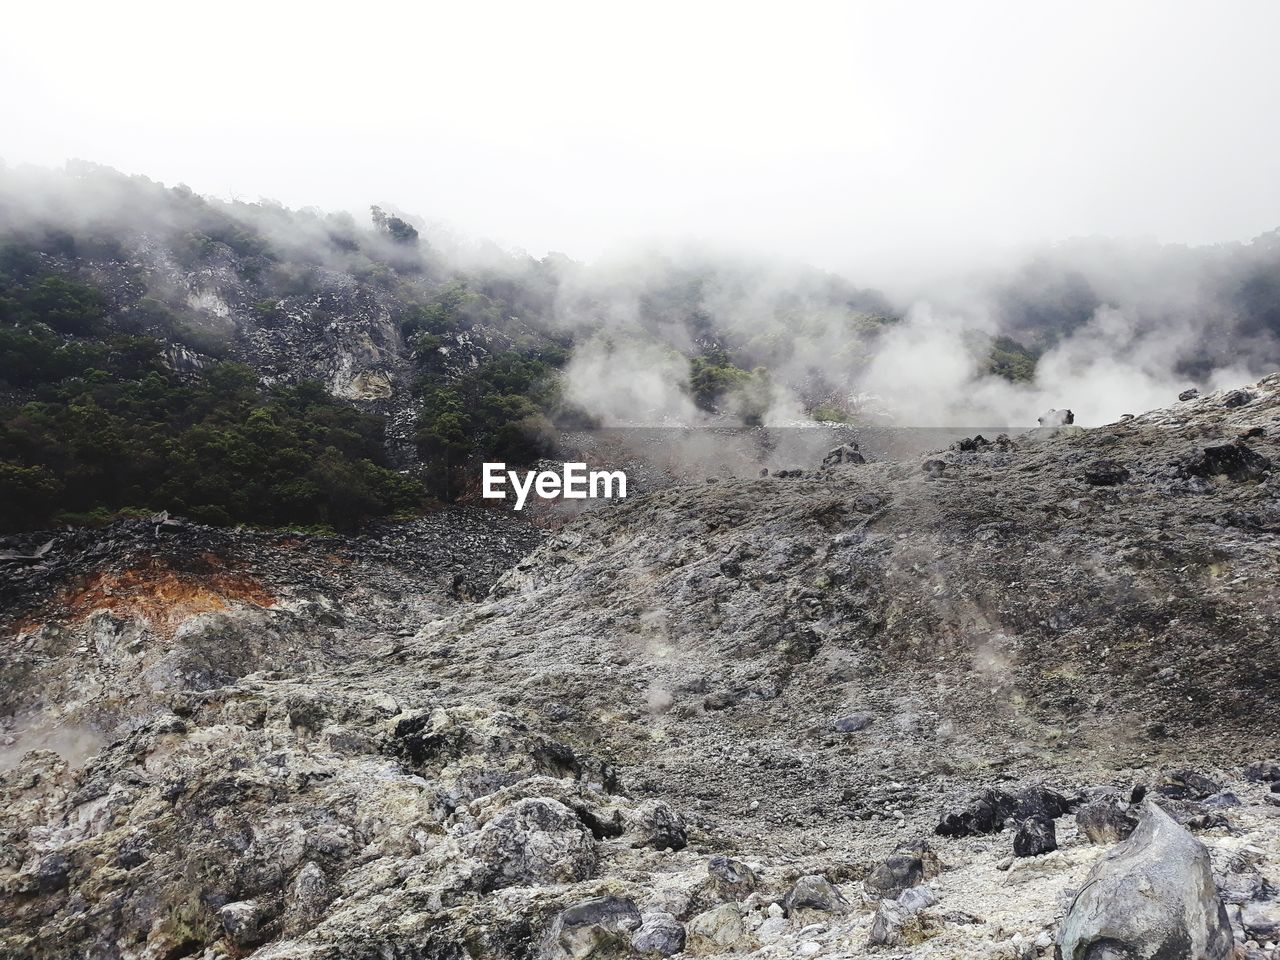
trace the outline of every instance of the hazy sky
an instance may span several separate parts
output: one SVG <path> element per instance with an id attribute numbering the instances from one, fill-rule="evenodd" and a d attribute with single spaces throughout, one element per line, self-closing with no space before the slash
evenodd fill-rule
<path id="1" fill-rule="evenodd" d="M 358 211 L 377 201 L 539 254 L 553 248 L 587 259 L 634 240 L 690 238 L 807 260 L 872 283 L 914 264 L 930 270 L 1030 242 L 1099 233 L 1198 243 L 1247 238 L 1280 225 L 1280 3 L 1272 2 L 790 2 L 379 3 L 18 3 L 7 5 L 0 49 L 0 157 L 54 166 L 73 156 L 219 195 Z"/>

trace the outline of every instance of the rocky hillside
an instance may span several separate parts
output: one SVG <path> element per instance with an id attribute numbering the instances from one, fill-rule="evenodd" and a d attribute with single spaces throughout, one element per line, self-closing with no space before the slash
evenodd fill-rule
<path id="1" fill-rule="evenodd" d="M 1098 429 L 1057 428 L 1009 438 L 970 439 L 928 456 L 667 487 L 581 516 L 545 539 L 503 514 L 444 511 L 409 527 L 390 525 L 353 539 L 225 532 L 160 517 L 87 532 L 9 539 L 6 551 L 0 956 L 19 958 L 590 958 L 660 956 L 999 957 L 1280 956 L 1280 765 L 1280 609 L 1280 374 L 1242 390 L 1203 396 Z"/>

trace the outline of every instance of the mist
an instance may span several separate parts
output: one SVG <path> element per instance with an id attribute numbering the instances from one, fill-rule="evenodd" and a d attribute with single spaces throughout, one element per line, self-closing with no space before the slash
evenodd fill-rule
<path id="1" fill-rule="evenodd" d="M 5 161 L 53 166 L 78 157 L 229 199 L 273 198 L 290 207 L 361 210 L 388 202 L 540 257 L 554 249 L 590 261 L 642 244 L 690 240 L 728 251 L 807 262 L 901 295 L 925 280 L 1008 260 L 1029 246 L 1079 236 L 1151 237 L 1167 243 L 1203 244 L 1249 239 L 1280 223 L 1280 186 L 1272 174 L 1280 133 L 1269 120 L 1280 108 L 1272 39 L 1280 30 L 1280 9 L 1268 2 L 972 3 L 646 4 L 365 4 L 359 17 L 294 3 L 232 3 L 211 11 L 155 3 L 23 5 L 9 12 L 7 53 L 0 61 Z"/>
<path id="2" fill-rule="evenodd" d="M 108 178 L 83 175 L 82 159 L 210 198 L 206 216 L 244 224 L 281 263 L 359 276 L 383 260 L 438 285 L 464 275 L 495 307 L 573 345 L 563 376 L 566 399 L 603 423 L 712 423 L 724 416 L 779 426 L 823 415 L 875 416 L 906 425 L 1029 424 L 1047 407 L 1071 407 L 1089 425 L 1165 403 L 1188 385 L 1206 389 L 1251 380 L 1280 365 L 1280 186 L 1273 177 L 1280 89 L 1270 45 L 1280 23 L 1275 4 L 1241 1 L 1228 4 L 807 4 L 798 9 L 743 4 L 442 7 L 372 4 L 354 20 L 304 6 L 226 4 L 212 17 L 147 3 L 14 11 L 11 36 L 24 38 L 0 61 L 8 226 L 55 223 L 100 237 L 123 231 L 181 242 L 190 212 L 134 203 L 131 190 Z M 235 324 L 205 292 L 154 288 L 149 295 L 195 310 L 211 339 L 234 337 Z M 419 259 L 367 229 L 367 209 L 375 203 L 415 224 L 425 242 Z M 690 362 L 722 357 L 738 378 L 715 406 L 694 399 Z M 1027 361 L 1030 376 L 999 368 Z"/>

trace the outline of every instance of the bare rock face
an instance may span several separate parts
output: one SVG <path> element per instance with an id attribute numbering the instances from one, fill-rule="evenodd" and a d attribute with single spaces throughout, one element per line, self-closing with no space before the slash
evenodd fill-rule
<path id="1" fill-rule="evenodd" d="M 1177 957 L 1192 960 L 1224 960 L 1231 955 L 1233 940 L 1226 910 L 1214 884 L 1209 855 L 1204 845 L 1178 824 L 1157 805 L 1148 801 L 1133 836 L 1108 852 L 1088 874 L 1060 929 L 1055 956 L 1060 960 L 1165 960 Z"/>
<path id="2" fill-rule="evenodd" d="M 870 955 L 867 939 L 936 957 L 1022 956 L 1059 926 L 1084 956 L 1192 956 L 1219 957 L 1224 932 L 1200 846 L 1166 817 L 1108 853 L 1091 886 L 1082 877 L 1102 851 L 1065 834 L 1060 854 L 1004 865 L 1019 823 L 1073 812 L 1078 789 L 1114 781 L 1118 763 L 1176 772 L 1145 784 L 1153 801 L 1203 835 L 1248 957 L 1261 955 L 1275 928 L 1274 740 L 1280 729 L 1274 674 L 1280 619 L 1271 615 L 1280 538 L 1231 518 L 1276 516 L 1276 474 L 1243 483 L 1185 473 L 1185 456 L 1253 430 L 1248 447 L 1274 463 L 1280 455 L 1280 374 L 1239 409 L 1206 399 L 1098 429 L 1046 431 L 1009 447 L 947 451 L 933 480 L 913 460 L 660 489 L 530 537 L 494 511 L 455 509 L 354 537 L 305 537 L 144 521 L 0 541 L 0 891 L 0 957 L 327 960 L 520 960 L 742 955 L 763 946 L 774 956 Z M 890 853 L 902 867 L 884 871 L 877 911 L 841 909 L 833 884 Z M 1124 841 L 1129 806 L 1081 809 L 1080 832 L 1094 840 Z M 1132 473 L 1124 485 L 1086 486 L 1080 469 L 1108 457 Z M 936 825 L 947 874 L 924 843 L 898 844 Z M 831 726 L 855 708 L 875 721 L 849 733 Z M 1062 925 L 1065 889 L 1084 891 Z"/>
<path id="3" fill-rule="evenodd" d="M 479 888 L 485 892 L 511 886 L 575 882 L 589 878 L 596 867 L 597 856 L 593 838 L 588 828 L 572 810 L 555 800 L 547 798 L 527 798 L 517 802 L 497 815 L 476 834 L 470 852 L 482 864 Z"/>

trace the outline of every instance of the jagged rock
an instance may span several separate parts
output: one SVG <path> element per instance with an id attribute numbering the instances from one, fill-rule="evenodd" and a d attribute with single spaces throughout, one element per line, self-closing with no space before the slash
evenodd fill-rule
<path id="1" fill-rule="evenodd" d="M 573 882 L 588 879 L 594 871 L 597 860 L 595 842 L 588 828 L 574 812 L 563 804 L 550 798 L 527 798 L 513 804 L 499 813 L 481 828 L 470 844 L 470 854 L 479 862 L 478 887 L 485 892 L 505 887 Z"/>
<path id="2" fill-rule="evenodd" d="M 1139 822 L 1129 811 L 1128 805 L 1113 795 L 1106 795 L 1095 799 L 1081 806 L 1076 813 L 1076 823 L 1081 832 L 1094 844 L 1113 843 L 1128 839 Z"/>
<path id="3" fill-rule="evenodd" d="M 1221 784 L 1195 771 L 1183 770 L 1170 773 L 1163 782 L 1152 787 L 1152 792 L 1171 799 L 1200 801 L 1222 790 Z"/>
<path id="4" fill-rule="evenodd" d="M 1083 472 L 1082 476 L 1086 483 L 1096 486 L 1112 486 L 1126 483 L 1130 477 L 1130 472 L 1120 463 L 1111 459 L 1100 459 L 1087 466 Z"/>
<path id="5" fill-rule="evenodd" d="M 922 910 L 935 905 L 939 902 L 938 895 L 926 886 L 915 886 L 902 891 L 896 899 L 899 904 L 911 913 L 916 913 Z"/>
<path id="6" fill-rule="evenodd" d="M 659 800 L 645 800 L 623 816 L 626 827 L 624 838 L 636 847 L 650 847 L 657 849 L 682 850 L 687 844 L 687 836 L 684 821 L 668 804 Z"/>
<path id="7" fill-rule="evenodd" d="M 67 855 L 55 852 L 41 857 L 32 870 L 21 876 L 23 889 L 47 893 L 63 889 L 68 885 L 74 862 Z"/>
<path id="8" fill-rule="evenodd" d="M 1190 475 L 1208 478 L 1224 476 L 1235 482 L 1255 481 L 1264 477 L 1272 468 L 1272 461 L 1267 457 L 1258 453 L 1242 442 L 1238 440 L 1231 443 L 1206 447 L 1187 464 L 1186 470 Z"/>
<path id="9" fill-rule="evenodd" d="M 919 857 L 903 853 L 894 853 L 874 868 L 864 881 L 864 887 L 871 896 L 884 899 L 895 899 L 905 890 L 922 882 L 924 878 L 924 865 Z"/>
<path id="10" fill-rule="evenodd" d="M 738 904 L 729 901 L 695 916 L 687 925 L 687 950 L 704 953 L 718 953 L 727 950 L 742 950 L 754 945 L 754 941 L 743 921 Z"/>
<path id="11" fill-rule="evenodd" d="M 824 467 L 832 467 L 841 465 L 866 463 L 865 458 L 859 451 L 856 443 L 849 442 L 831 449 L 823 458 L 822 462 Z"/>
<path id="12" fill-rule="evenodd" d="M 679 953 L 684 950 L 686 942 L 686 934 L 684 926 L 670 913 L 652 913 L 645 916 L 641 924 L 632 937 L 631 948 L 638 953 L 651 955 L 668 956 Z"/>
<path id="13" fill-rule="evenodd" d="M 1091 869 L 1063 921 L 1056 944 L 1059 960 L 1100 960 L 1105 957 L 1157 960 L 1188 957 L 1204 960 L 1227 960 L 1233 941 L 1226 910 L 1215 888 L 1207 849 L 1153 802 L 1147 801 L 1133 836 L 1109 850 Z"/>
<path id="14" fill-rule="evenodd" d="M 951 444 L 950 449 L 959 452 L 975 452 L 984 448 L 992 446 L 992 442 L 979 434 L 971 438 L 964 438 Z"/>
<path id="15" fill-rule="evenodd" d="M 930 459 L 923 462 L 921 469 L 925 473 L 934 478 L 942 475 L 946 469 L 947 465 L 945 461 L 938 459 Z"/>
<path id="16" fill-rule="evenodd" d="M 754 872 L 745 863 L 720 855 L 709 858 L 707 865 L 707 878 L 702 887 L 697 901 L 704 905 L 715 904 L 728 901 L 738 901 L 744 899 L 757 889 L 758 881 Z"/>
<path id="17" fill-rule="evenodd" d="M 1058 849 L 1054 821 L 1042 816 L 1034 816 L 1025 819 L 1018 825 L 1013 842 L 1014 856 L 1023 857 L 1038 856 Z"/>
<path id="18" fill-rule="evenodd" d="M 871 923 L 868 941 L 872 946 L 905 946 L 920 942 L 932 934 L 936 926 L 936 921 L 917 909 L 894 900 L 881 900 Z"/>
<path id="19" fill-rule="evenodd" d="M 1240 389 L 1229 390 L 1223 397 L 1222 404 L 1225 408 L 1235 408 L 1246 405 L 1251 402 L 1254 398 L 1253 394 L 1246 390 Z"/>
<path id="20" fill-rule="evenodd" d="M 1014 793 L 996 789 L 987 789 L 944 811 L 934 831 L 939 835 L 953 837 L 1000 832 L 1007 820 L 1022 821 L 1035 816 L 1053 820 L 1072 811 L 1073 803 L 1061 794 L 1043 787 L 1033 786 Z"/>
<path id="21" fill-rule="evenodd" d="M 549 960 L 584 960 L 625 955 L 631 945 L 632 935 L 643 923 L 634 901 L 612 895 L 584 900 L 565 909 L 554 920 L 547 935 L 544 956 Z"/>
<path id="22" fill-rule="evenodd" d="M 1197 398 L 1200 394 L 1199 390 L 1195 388 L 1189 388 L 1179 393 L 1178 398 L 1179 401 L 1187 401 Z"/>
<path id="23" fill-rule="evenodd" d="M 850 905 L 840 892 L 822 875 L 807 875 L 797 880 L 783 900 L 783 908 L 787 916 L 795 916 L 797 912 L 806 910 L 827 913 L 843 914 L 849 911 Z"/>
<path id="24" fill-rule="evenodd" d="M 1243 905 L 1241 912 L 1241 924 L 1245 935 L 1261 943 L 1280 941 L 1280 904 L 1273 902 L 1263 903 L 1251 902 Z"/>
<path id="25" fill-rule="evenodd" d="M 850 733 L 863 731 L 872 725 L 874 718 L 868 713 L 853 713 L 836 719 L 832 724 L 832 728 L 835 732 L 844 733 Z"/>
<path id="26" fill-rule="evenodd" d="M 261 942 L 263 934 L 262 925 L 264 918 L 260 904 L 255 900 L 228 903 L 218 910 L 218 917 L 230 941 L 238 947 L 243 948 L 252 947 Z"/>
<path id="27" fill-rule="evenodd" d="M 1261 760 L 1249 764 L 1245 769 L 1244 773 L 1245 779 L 1251 782 L 1273 782 L 1280 781 L 1280 764 L 1273 760 Z"/>

